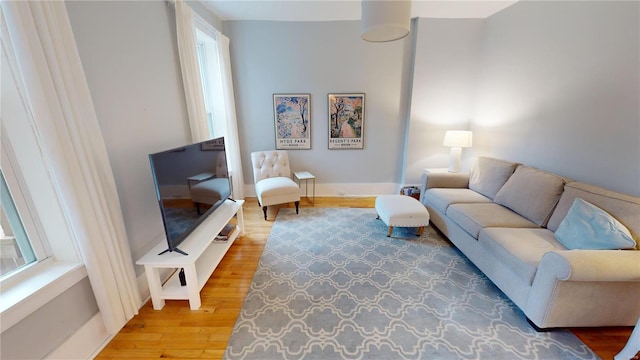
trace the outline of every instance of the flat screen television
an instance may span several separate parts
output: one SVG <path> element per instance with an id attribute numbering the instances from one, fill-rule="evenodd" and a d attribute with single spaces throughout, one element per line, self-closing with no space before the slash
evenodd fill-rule
<path id="1" fill-rule="evenodd" d="M 210 215 L 225 201 L 231 198 L 231 184 L 227 165 L 224 138 L 221 137 L 152 154 L 149 157 L 158 202 L 163 222 L 168 248 L 160 254 L 170 252 L 177 252 L 186 255 L 178 246 L 205 219 Z"/>

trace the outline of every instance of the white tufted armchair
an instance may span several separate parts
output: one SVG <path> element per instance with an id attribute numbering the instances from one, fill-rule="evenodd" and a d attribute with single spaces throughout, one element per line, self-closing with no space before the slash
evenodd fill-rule
<path id="1" fill-rule="evenodd" d="M 260 151 L 251 153 L 255 186 L 258 201 L 263 210 L 265 220 L 267 220 L 267 207 L 270 205 L 293 202 L 295 203 L 296 213 L 299 211 L 300 193 L 299 187 L 291 178 L 290 166 L 287 151 L 281 150 L 276 150 L 272 151 Z"/>

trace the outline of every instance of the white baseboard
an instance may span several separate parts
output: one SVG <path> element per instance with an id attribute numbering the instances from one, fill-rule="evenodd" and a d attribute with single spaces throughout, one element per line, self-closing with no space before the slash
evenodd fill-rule
<path id="1" fill-rule="evenodd" d="M 46 359 L 58 359 L 62 360 L 75 359 L 93 359 L 106 345 L 114 337 L 107 333 L 101 314 L 98 312 L 73 335 L 54 351 L 47 355 Z"/>
<path id="2" fill-rule="evenodd" d="M 98 312 L 59 347 L 47 355 L 46 359 L 52 360 L 85 359 L 92 359 L 96 357 L 115 335 L 111 335 L 107 333 L 101 314 Z M 146 275 L 144 272 L 137 278 L 137 284 L 141 295 L 142 301 L 138 308 L 141 308 L 150 299 L 150 295 Z M 161 277 L 166 280 L 174 272 L 170 269 L 162 269 Z"/>
<path id="3" fill-rule="evenodd" d="M 398 194 L 402 185 L 395 183 L 317 183 L 315 193 L 316 197 L 356 197 L 375 196 L 385 194 Z M 246 197 L 256 197 L 255 188 L 253 184 L 245 184 L 244 189 L 244 193 Z M 300 183 L 301 192 L 304 196 L 305 193 L 305 180 Z M 309 181 L 309 195 L 311 198 L 313 187 L 313 182 Z"/>

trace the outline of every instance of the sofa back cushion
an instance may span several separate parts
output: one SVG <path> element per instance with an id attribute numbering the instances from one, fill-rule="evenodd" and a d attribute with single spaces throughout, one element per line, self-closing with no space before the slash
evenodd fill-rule
<path id="1" fill-rule="evenodd" d="M 526 166 L 520 165 L 496 195 L 494 201 L 499 204 L 509 208 L 531 221 L 540 226 L 545 226 L 561 196 L 565 183 L 565 179 L 557 175 L 534 168 Z"/>
<path id="2" fill-rule="evenodd" d="M 507 161 L 488 157 L 478 157 L 474 163 L 470 172 L 469 181 L 469 188 L 493 200 L 500 189 L 513 173 L 517 165 L 518 164 Z"/>
<path id="3" fill-rule="evenodd" d="M 636 244 L 629 230 L 616 219 L 607 212 L 580 198 L 576 198 L 573 203 L 568 212 L 555 233 L 557 240 L 569 249 L 601 250 L 634 249 Z"/>
<path id="4" fill-rule="evenodd" d="M 572 182 L 565 185 L 565 189 L 548 223 L 548 228 L 555 232 L 568 213 L 575 199 L 580 198 L 590 203 L 607 212 L 626 227 L 630 231 L 632 236 L 636 243 L 636 248 L 639 248 L 640 238 L 640 198 L 608 190 L 595 186 L 579 182 Z"/>

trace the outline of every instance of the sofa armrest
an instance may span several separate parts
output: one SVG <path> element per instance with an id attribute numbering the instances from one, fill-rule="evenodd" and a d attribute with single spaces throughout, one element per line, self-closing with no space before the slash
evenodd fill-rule
<path id="1" fill-rule="evenodd" d="M 437 171 L 428 169 L 423 172 L 421 180 L 421 186 L 423 191 L 432 188 L 468 188 L 469 182 L 469 173 L 451 173 L 444 171 Z"/>
<path id="2" fill-rule="evenodd" d="M 637 295 L 640 291 L 640 251 L 634 250 L 564 250 L 548 252 L 541 259 L 523 311 L 531 322 L 540 328 L 557 327 L 581 327 L 630 325 L 640 316 Z"/>
<path id="3" fill-rule="evenodd" d="M 426 191 L 431 188 L 468 188 L 469 182 L 469 173 L 449 173 L 445 168 L 444 170 L 438 169 L 424 169 L 421 179 L 421 185 L 420 200 L 424 205 L 424 198 Z"/>
<path id="4" fill-rule="evenodd" d="M 547 252 L 542 258 L 538 267 L 539 271 L 545 269 L 544 273 L 551 269 L 557 279 L 563 281 L 613 281 L 617 282 L 632 281 L 640 281 L 640 251 L 632 250 L 568 250 L 564 251 Z"/>

